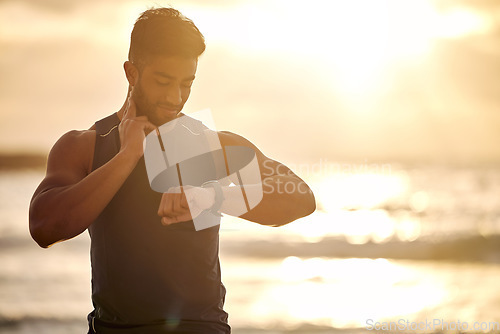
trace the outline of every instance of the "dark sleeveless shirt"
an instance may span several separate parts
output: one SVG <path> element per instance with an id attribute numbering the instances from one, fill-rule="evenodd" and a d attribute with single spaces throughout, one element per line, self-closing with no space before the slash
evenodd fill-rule
<path id="1" fill-rule="evenodd" d="M 120 328 L 119 333 L 161 333 L 166 332 L 215 334 L 230 333 L 227 313 L 223 311 L 225 289 L 221 281 L 219 258 L 219 225 L 196 232 L 192 221 L 163 226 L 157 213 L 162 194 L 151 190 L 144 161 L 142 157 L 134 169 L 108 205 L 88 229 L 91 237 L 92 287 L 92 301 L 95 309 L 92 314 L 96 322 L 103 330 L 97 332 L 106 332 L 106 328 Z M 96 122 L 96 140 L 93 165 L 94 170 L 105 164 L 118 153 L 120 146 L 119 133 L 117 127 L 120 121 L 116 113 Z M 201 122 L 196 121 L 195 126 L 203 127 Z"/>

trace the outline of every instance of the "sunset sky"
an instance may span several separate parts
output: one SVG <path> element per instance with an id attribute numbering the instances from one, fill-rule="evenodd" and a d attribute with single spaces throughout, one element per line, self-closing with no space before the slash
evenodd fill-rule
<path id="1" fill-rule="evenodd" d="M 193 20 L 206 37 L 207 50 L 200 60 L 196 81 L 189 101 L 184 110 L 187 114 L 210 107 L 218 130 L 229 130 L 247 137 L 269 155 L 287 162 L 329 160 L 439 162 L 500 162 L 500 1 L 357 0 L 319 1 L 273 0 L 207 1 L 127 1 L 5 0 L 0 2 L 0 151 L 33 151 L 46 153 L 61 135 L 71 129 L 86 129 L 99 119 L 119 109 L 124 101 L 127 87 L 122 67 L 127 55 L 130 32 L 137 16 L 150 6 L 171 4 Z"/>

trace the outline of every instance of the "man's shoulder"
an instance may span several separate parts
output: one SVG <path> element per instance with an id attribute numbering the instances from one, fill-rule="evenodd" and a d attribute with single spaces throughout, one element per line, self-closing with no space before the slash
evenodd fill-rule
<path id="1" fill-rule="evenodd" d="M 60 138 L 54 145 L 51 150 L 49 156 L 49 162 L 54 162 L 65 161 L 75 163 L 79 165 L 83 165 L 87 169 L 91 166 L 92 162 L 94 148 L 95 144 L 96 132 L 92 128 L 87 130 L 72 130 L 67 132 L 63 135 Z"/>
<path id="2" fill-rule="evenodd" d="M 248 146 L 253 147 L 254 145 L 248 140 L 242 136 L 228 131 L 217 131 L 218 136 L 220 141 L 223 146 Z"/>
<path id="3" fill-rule="evenodd" d="M 260 161 L 269 160 L 256 145 L 244 137 L 235 133 L 227 131 L 218 131 L 219 141 L 223 147 L 232 146 L 238 146 L 250 148 L 257 156 Z"/>
<path id="4" fill-rule="evenodd" d="M 96 132 L 93 128 L 86 130 L 71 130 L 67 132 L 63 135 L 61 137 L 55 145 L 69 146 L 73 146 L 71 147 L 78 146 L 82 148 L 95 143 Z"/>

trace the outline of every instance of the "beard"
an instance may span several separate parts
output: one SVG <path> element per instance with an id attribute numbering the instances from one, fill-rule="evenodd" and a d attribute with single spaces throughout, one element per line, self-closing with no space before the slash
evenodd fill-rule
<path id="1" fill-rule="evenodd" d="M 136 105 L 136 116 L 146 116 L 151 123 L 158 127 L 172 120 L 173 118 L 163 114 L 158 109 L 158 104 L 153 102 L 146 97 L 145 91 L 140 82 L 134 87 L 133 98 Z M 170 105 L 169 108 L 177 110 L 177 115 L 182 110 L 184 103 L 180 106 L 176 106 Z M 162 105 L 166 105 L 163 102 Z"/>

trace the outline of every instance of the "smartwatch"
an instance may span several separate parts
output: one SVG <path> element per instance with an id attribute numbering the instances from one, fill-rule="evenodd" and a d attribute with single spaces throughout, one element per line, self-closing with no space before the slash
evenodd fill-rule
<path id="1" fill-rule="evenodd" d="M 215 192 L 215 198 L 214 203 L 211 208 L 207 209 L 209 210 L 215 215 L 221 217 L 223 215 L 219 212 L 223 202 L 224 198 L 224 197 L 221 186 L 219 182 L 215 180 L 211 180 L 213 181 L 208 181 L 202 184 L 201 187 L 204 188 L 213 188 Z"/>

